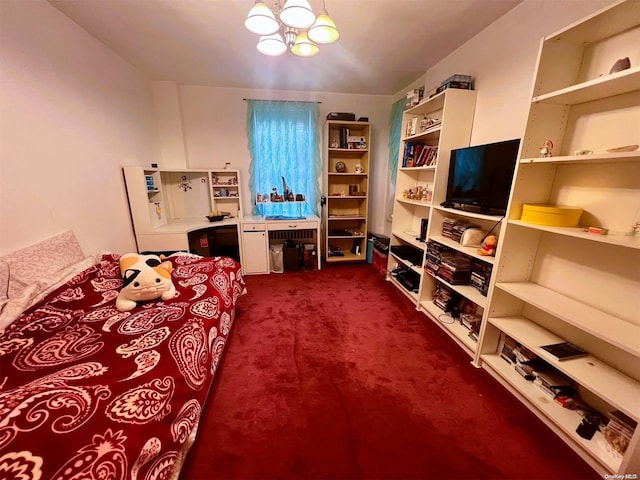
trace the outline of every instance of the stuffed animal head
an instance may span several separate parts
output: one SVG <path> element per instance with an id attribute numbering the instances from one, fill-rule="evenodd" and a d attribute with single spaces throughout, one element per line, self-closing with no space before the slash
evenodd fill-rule
<path id="1" fill-rule="evenodd" d="M 477 251 L 478 254 L 484 256 L 494 256 L 495 254 L 498 240 L 495 235 L 489 235 L 482 241 L 482 248 Z"/>
<path id="2" fill-rule="evenodd" d="M 171 279 L 172 265 L 170 261 L 162 261 L 158 255 L 143 255 L 131 253 L 123 255 L 120 259 L 120 268 L 123 281 L 123 285 L 116 300 L 116 309 L 122 312 L 132 310 L 138 302 L 156 299 L 168 300 L 175 296 L 176 291 Z"/>
<path id="3" fill-rule="evenodd" d="M 486 245 L 494 247 L 497 245 L 497 237 L 494 235 L 488 235 L 484 240 L 483 244 Z"/>

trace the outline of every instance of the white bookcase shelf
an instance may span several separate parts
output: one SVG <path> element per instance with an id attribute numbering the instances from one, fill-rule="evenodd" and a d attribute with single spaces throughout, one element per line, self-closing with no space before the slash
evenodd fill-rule
<path id="1" fill-rule="evenodd" d="M 494 266 L 496 273 L 479 339 L 475 361 L 505 385 L 604 477 L 635 475 L 640 471 L 640 428 L 635 427 L 625 454 L 616 455 L 600 431 L 589 441 L 575 434 L 581 418 L 578 414 L 557 404 L 532 382 L 527 381 L 499 355 L 500 339 L 508 335 L 574 381 L 581 400 L 606 417 L 618 409 L 636 421 L 640 420 L 640 234 L 634 231 L 640 223 L 640 151 L 632 149 L 640 140 L 640 82 L 640 67 L 634 64 L 640 56 L 640 3 L 636 0 L 621 0 L 541 40 L 526 128 L 522 140 L 506 217 Z M 582 209 L 579 225 L 569 228 L 534 224 L 520 220 L 524 204 L 571 205 Z M 559 362 L 540 346 L 565 341 L 571 342 L 589 352 L 589 356 Z M 629 55 L 633 67 L 610 74 L 611 65 Z M 552 156 L 541 156 L 540 148 L 547 139 L 553 143 Z M 608 229 L 608 235 L 589 233 L 584 229 L 590 226 Z M 625 146 L 629 151 L 608 151 Z"/>
<path id="2" fill-rule="evenodd" d="M 488 300 L 476 289 L 468 285 L 454 285 L 425 271 L 425 255 L 428 240 L 435 240 L 458 251 L 477 257 L 476 248 L 465 247 L 442 236 L 442 217 L 446 215 L 459 216 L 476 220 L 477 215 L 450 209 L 444 209 L 436 205 L 445 200 L 451 150 L 469 145 L 477 92 L 471 90 L 447 89 L 404 112 L 399 157 L 390 244 L 394 246 L 413 246 L 423 253 L 421 264 L 417 265 L 405 261 L 396 255 L 390 253 L 387 268 L 388 278 L 414 303 L 415 307 L 440 326 L 472 357 L 475 353 L 477 343 L 469 337 L 469 331 L 433 303 L 433 294 L 438 284 L 444 285 L 476 305 L 481 310 Z M 405 162 L 405 155 L 412 144 L 418 153 L 421 145 L 437 150 L 437 154 L 431 165 L 411 166 L 411 162 Z M 418 295 L 408 291 L 390 275 L 390 271 L 403 266 L 409 268 L 419 279 Z M 408 126 L 417 124 L 426 117 L 435 124 L 418 133 L 408 134 Z M 431 193 L 427 201 L 410 198 L 410 191 L 415 192 L 418 187 Z M 424 238 L 420 241 L 423 222 L 428 222 Z M 499 218 L 479 215 L 483 222 L 490 218 L 495 222 Z M 486 260 L 489 265 L 494 261 L 492 257 Z"/>
<path id="3" fill-rule="evenodd" d="M 493 374 L 498 380 L 514 389 L 522 398 L 530 409 L 536 413 L 548 424 L 559 430 L 561 434 L 584 452 L 597 461 L 600 468 L 609 471 L 619 471 L 621 464 L 621 460 L 610 454 L 604 444 L 604 435 L 597 431 L 591 440 L 585 440 L 575 433 L 576 427 L 581 422 L 581 417 L 578 412 L 564 408 L 556 403 L 542 392 L 538 387 L 531 382 L 524 380 L 522 376 L 517 373 L 513 367 L 496 354 L 489 354 L 481 356 L 483 363 L 489 372 Z"/>
<path id="4" fill-rule="evenodd" d="M 620 373 L 617 369 L 613 368 L 601 360 L 590 355 L 589 356 L 559 361 L 540 346 L 563 342 L 563 339 L 523 317 L 507 317 L 491 318 L 487 321 L 525 346 L 554 367 L 572 378 L 585 388 L 595 392 L 602 392 L 602 398 L 616 408 L 622 411 L 637 421 L 640 421 L 640 382 Z"/>
<path id="5" fill-rule="evenodd" d="M 473 356 L 476 351 L 477 345 L 477 341 L 473 340 L 469 335 L 470 331 L 458 322 L 451 321 L 451 317 L 447 314 L 430 300 L 425 300 L 420 302 L 420 308 L 431 317 L 433 318 L 435 322 L 457 342 L 469 355 Z"/>
<path id="6" fill-rule="evenodd" d="M 613 345 L 635 355 L 640 355 L 640 326 L 631 323 L 590 306 L 581 301 L 576 300 L 532 282 L 517 282 L 509 283 L 499 282 L 494 286 L 548 313 L 561 320 L 576 326 L 588 333 L 592 334 Z"/>
<path id="7" fill-rule="evenodd" d="M 575 105 L 631 92 L 637 90 L 640 82 L 640 66 L 635 68 L 624 70 L 606 77 L 602 77 L 586 82 L 568 87 L 560 90 L 537 96 L 532 99 L 532 103 L 545 103 L 563 105 Z"/>
<path id="8" fill-rule="evenodd" d="M 324 127 L 324 172 L 323 177 L 324 191 L 327 201 L 323 214 L 324 241 L 322 250 L 324 259 L 327 263 L 350 262 L 362 262 L 366 260 L 366 237 L 368 228 L 369 188 L 371 133 L 371 125 L 367 122 L 328 120 Z M 349 136 L 364 138 L 365 148 L 359 143 L 347 141 Z M 348 236 L 340 233 L 346 230 L 359 232 L 361 233 Z M 343 253 L 340 255 L 328 255 L 335 250 Z M 354 196 L 351 191 L 354 187 L 359 194 Z M 337 168 L 340 164 L 344 169 Z"/>

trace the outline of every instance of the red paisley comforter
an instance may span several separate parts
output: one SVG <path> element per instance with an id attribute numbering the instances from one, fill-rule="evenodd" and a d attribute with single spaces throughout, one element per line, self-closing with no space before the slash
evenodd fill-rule
<path id="1" fill-rule="evenodd" d="M 234 318 L 236 300 L 246 291 L 239 264 L 230 258 L 170 257 L 174 267 L 172 277 L 178 293 L 173 300 L 147 302 L 129 312 L 119 313 L 114 306 L 121 284 L 117 255 L 105 255 L 100 263 L 86 270 L 52 292 L 44 301 L 28 310 L 0 336 L 0 478 L 25 480 L 134 479 L 146 480 L 171 478 L 179 468 L 196 427 Z"/>

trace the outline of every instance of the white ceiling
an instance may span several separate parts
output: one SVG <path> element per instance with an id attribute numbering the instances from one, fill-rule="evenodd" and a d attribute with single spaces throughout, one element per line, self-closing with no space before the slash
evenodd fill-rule
<path id="1" fill-rule="evenodd" d="M 258 38 L 243 27 L 244 19 L 254 2 L 249 0 L 50 0 L 52 5 L 121 56 L 156 80 L 172 80 L 183 84 L 246 88 L 393 95 L 409 85 L 429 68 L 518 4 L 523 0 L 325 0 L 326 7 L 341 33 L 341 39 L 335 44 L 322 46 L 319 54 L 309 58 L 298 58 L 289 53 L 279 57 L 265 57 L 254 49 Z M 317 13 L 322 8 L 322 0 L 309 0 Z M 275 0 L 264 0 L 267 5 L 272 5 Z"/>

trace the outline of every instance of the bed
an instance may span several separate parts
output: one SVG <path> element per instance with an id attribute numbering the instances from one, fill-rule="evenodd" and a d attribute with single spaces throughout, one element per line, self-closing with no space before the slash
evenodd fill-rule
<path id="1" fill-rule="evenodd" d="M 245 290 L 240 264 L 228 257 L 206 258 L 187 254 L 168 257 L 173 266 L 172 279 L 176 289 L 175 297 L 166 301 L 148 301 L 127 312 L 115 310 L 115 300 L 122 285 L 117 253 L 102 253 L 84 257 L 72 232 L 66 232 L 46 241 L 0 258 L 0 441 L 0 479 L 135 479 L 144 480 L 177 478 L 188 449 L 195 439 L 199 419 L 234 320 L 236 303 Z"/>

